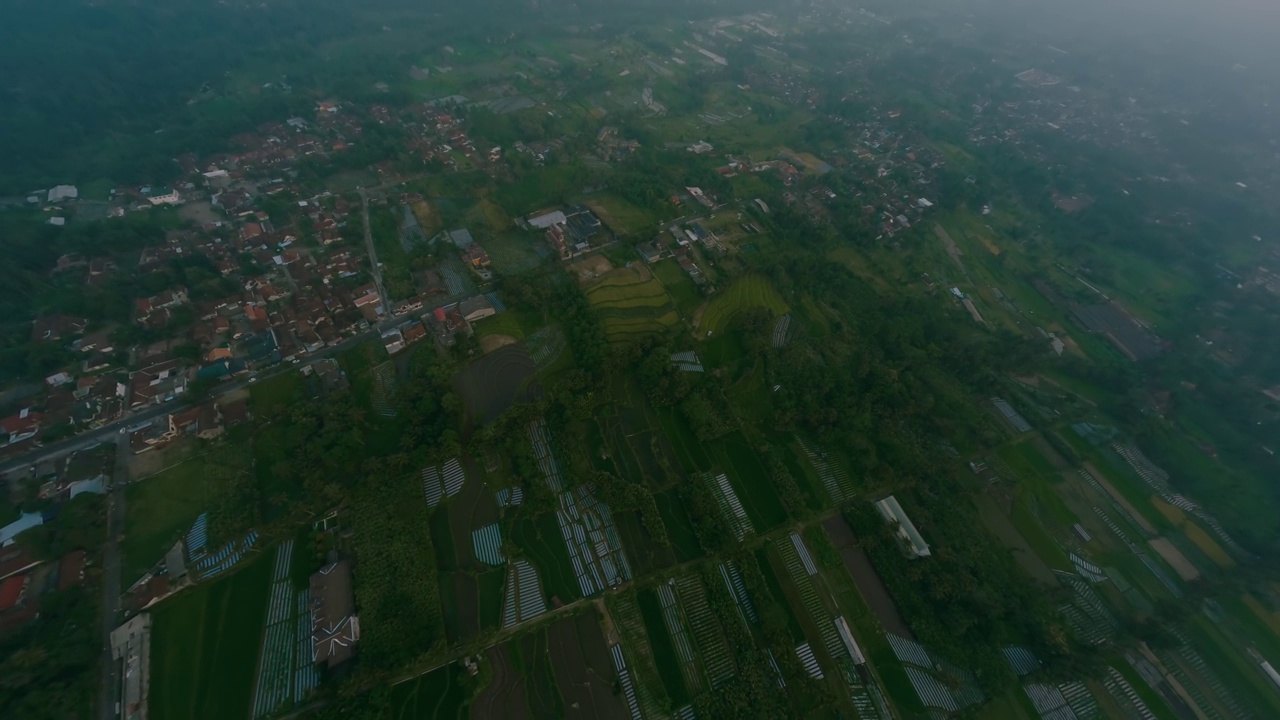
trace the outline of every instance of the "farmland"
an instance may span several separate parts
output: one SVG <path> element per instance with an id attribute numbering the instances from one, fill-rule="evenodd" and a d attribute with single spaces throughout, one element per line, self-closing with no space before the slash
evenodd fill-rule
<path id="1" fill-rule="evenodd" d="M 631 342 L 648 336 L 663 335 L 678 323 L 679 318 L 674 304 L 663 286 L 645 267 L 615 269 L 586 290 L 586 297 L 600 318 L 606 338 L 613 343 Z"/>
<path id="2" fill-rule="evenodd" d="M 126 584 L 133 582 L 160 560 L 167 550 L 188 531 L 199 515 L 207 509 L 207 499 L 204 475 L 204 459 L 198 456 L 186 459 L 150 477 L 131 483 L 126 490 L 127 512 L 122 550 L 122 568 Z"/>
<path id="3" fill-rule="evenodd" d="M 218 581 L 187 590 L 155 612 L 152 637 L 150 714 L 159 720 L 248 717 L 254 685 L 254 676 L 266 614 L 272 564 L 268 556 L 249 563 L 244 569 Z"/>
<path id="4" fill-rule="evenodd" d="M 189 373 L 270 330 L 280 357 L 246 359 L 245 390 L 253 415 L 216 442 L 191 439 L 176 447 L 236 455 L 234 482 L 221 482 L 213 452 L 162 463 L 171 466 L 127 485 L 122 547 L 125 585 L 145 573 L 201 513 L 262 540 L 220 579 L 198 579 L 155 608 L 151 710 L 156 718 L 261 717 L 293 711 L 320 719 L 782 718 L 1280 717 L 1280 701 L 1260 663 L 1280 664 L 1280 593 L 1267 560 L 1277 549 L 1274 428 L 1280 419 L 1272 390 L 1272 239 L 1225 240 L 1210 258 L 1203 237 L 1249 236 L 1271 225 L 1262 180 L 1247 173 L 1228 197 L 1160 142 L 1182 114 L 1208 125 L 1206 113 L 1161 107 L 1155 81 L 1137 99 L 1079 73 L 1061 86 L 1023 81 L 1044 36 L 999 48 L 965 19 L 929 32 L 929 12 L 825 6 L 723 18 L 700 6 L 667 17 L 642 4 L 601 25 L 592 7 L 530 23 L 523 8 L 485 18 L 494 28 L 443 38 L 385 16 L 378 54 L 333 37 L 325 72 L 276 71 L 234 81 L 261 105 L 245 117 L 289 110 L 233 144 L 246 214 L 198 198 L 187 208 L 223 223 L 175 230 L 165 209 L 126 215 L 108 239 L 120 277 L 86 287 L 190 291 L 170 326 L 135 316 L 152 303 L 62 302 L 88 244 L 79 228 L 36 227 L 54 261 L 11 338 L 72 314 L 131 342 L 110 363 L 170 352 Z M 348 559 L 360 640 L 349 665 L 329 671 L 307 662 L 308 573 L 336 558 Z M 28 355 L 6 349 L 5 366 L 41 390 L 39 443 L 50 442 L 93 403 L 88 383 L 57 390 L 48 373 L 89 362 L 62 338 Z M 442 343 L 431 310 L 477 293 L 501 311 Z M 289 367 L 334 356 L 351 386 L 326 388 Z M 53 526 L 27 536 L 47 560 L 88 542 Z M 378 334 L 425 318 L 427 334 L 391 356 Z M 33 508 L 64 489 L 34 475 L 10 494 Z M 250 166 L 262 146 L 303 162 L 271 168 L 269 184 Z M 393 298 L 420 301 L 371 308 L 365 294 L 379 275 Z M 422 238 L 457 227 L 473 234 L 477 249 Z M 1115 147 L 1089 152 L 1081 128 L 1106 128 Z M 1152 147 L 1112 168 L 1131 132 Z M 209 87 L 221 123 L 235 97 Z M 347 194 L 293 198 L 298 190 L 328 185 Z M 293 101 L 276 100 L 282 77 L 301 85 Z"/>
<path id="5" fill-rule="evenodd" d="M 787 312 L 788 306 L 772 285 L 765 278 L 753 275 L 749 275 L 738 279 L 711 299 L 703 313 L 699 327 L 709 336 L 716 336 L 724 333 L 743 312 L 756 308 L 762 308 L 775 317 Z"/>

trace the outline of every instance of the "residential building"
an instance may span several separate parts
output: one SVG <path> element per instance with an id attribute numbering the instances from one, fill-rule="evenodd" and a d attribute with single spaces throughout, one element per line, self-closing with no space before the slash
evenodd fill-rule
<path id="1" fill-rule="evenodd" d="M 354 614 L 355 606 L 351 578 L 351 568 L 348 561 L 342 560 L 326 566 L 310 577 L 310 587 L 312 626 L 313 659 L 314 663 L 325 663 L 330 669 L 339 666 L 351 659 L 359 642 L 360 633 L 359 618 Z"/>
<path id="2" fill-rule="evenodd" d="M 894 496 L 891 495 L 875 503 L 875 507 L 887 523 L 896 526 L 895 531 L 903 552 L 913 559 L 931 556 L 930 548 Z"/>

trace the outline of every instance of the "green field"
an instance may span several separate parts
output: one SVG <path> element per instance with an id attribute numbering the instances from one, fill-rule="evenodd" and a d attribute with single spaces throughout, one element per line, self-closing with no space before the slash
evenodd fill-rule
<path id="1" fill-rule="evenodd" d="M 127 587 L 155 564 L 190 527 L 206 508 L 206 486 L 203 474 L 205 463 L 203 457 L 193 457 L 148 478 L 128 484 L 126 488 L 126 513 L 124 538 L 121 544 L 123 580 Z"/>
<path id="2" fill-rule="evenodd" d="M 506 311 L 473 323 L 477 339 L 492 335 L 508 335 L 520 341 L 540 326 L 540 318 L 536 312 L 526 309 L 510 309 Z"/>
<path id="3" fill-rule="evenodd" d="M 249 387 L 252 406 L 255 411 L 264 414 L 268 414 L 284 410 L 306 399 L 306 384 L 302 374 L 291 369 L 271 377 L 261 379 Z"/>
<path id="4" fill-rule="evenodd" d="M 642 615 L 654 661 L 668 695 L 677 706 L 688 702 L 689 694 L 684 681 L 681 667 L 682 663 L 676 653 L 673 642 L 667 630 L 663 619 L 660 600 L 651 589 L 637 591 L 636 598 Z"/>
<path id="5" fill-rule="evenodd" d="M 740 431 L 735 431 L 716 441 L 709 450 L 727 472 L 753 524 L 758 531 L 765 532 L 782 524 L 786 519 L 785 509 L 773 487 L 773 482 L 750 444 Z"/>
<path id="6" fill-rule="evenodd" d="M 788 306 L 766 278 L 756 275 L 748 275 L 737 280 L 726 289 L 715 295 L 709 304 L 701 320 L 700 327 L 714 336 L 725 332 L 740 313 L 759 306 L 768 309 L 775 317 L 788 311 Z"/>
<path id="7" fill-rule="evenodd" d="M 609 272 L 598 282 L 586 290 L 586 298 L 599 315 L 607 341 L 617 343 L 629 342 L 653 335 L 662 335 L 680 322 L 676 308 L 661 282 L 643 270 L 624 268 Z"/>
<path id="8" fill-rule="evenodd" d="M 650 266 L 655 275 L 661 282 L 674 301 L 680 314 L 685 317 L 692 317 L 697 308 L 705 300 L 702 292 L 674 258 L 669 258 L 655 263 Z"/>
<path id="9" fill-rule="evenodd" d="M 156 720 L 219 720 L 248 717 L 266 613 L 272 562 L 260 554 L 242 570 L 213 583 L 197 585 L 166 602 L 154 612 L 151 648 L 151 683 L 148 703 L 150 716 Z"/>
<path id="10" fill-rule="evenodd" d="M 546 513 L 534 519 L 522 513 L 511 529 L 511 540 L 527 559 L 535 565 L 545 593 L 550 598 L 555 597 L 566 603 L 581 596 L 581 591 L 554 513 Z"/>
<path id="11" fill-rule="evenodd" d="M 657 219 L 652 213 L 636 206 L 617 196 L 608 195 L 586 200 L 586 204 L 614 234 L 625 236 L 651 233 L 657 226 Z"/>
<path id="12" fill-rule="evenodd" d="M 473 693 L 467 684 L 465 671 L 459 663 L 453 663 L 412 680 L 393 686 L 390 692 L 391 715 L 387 716 L 390 720 L 461 720 L 469 716 L 468 707 Z"/>

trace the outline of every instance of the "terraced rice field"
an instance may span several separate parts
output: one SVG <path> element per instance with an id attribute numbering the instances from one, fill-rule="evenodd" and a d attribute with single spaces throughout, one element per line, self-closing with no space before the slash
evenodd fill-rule
<path id="1" fill-rule="evenodd" d="M 620 268 L 609 273 L 586 291 L 587 299 L 599 315 L 607 340 L 616 343 L 630 342 L 652 335 L 663 335 L 680 321 L 674 302 L 662 284 L 645 267 Z"/>
<path id="2" fill-rule="evenodd" d="M 790 310 L 787 304 L 768 280 L 762 276 L 749 275 L 739 279 L 712 299 L 702 317 L 699 327 L 712 335 L 720 334 L 729 328 L 739 314 L 750 309 L 760 307 L 767 309 L 775 316 L 783 315 Z"/>

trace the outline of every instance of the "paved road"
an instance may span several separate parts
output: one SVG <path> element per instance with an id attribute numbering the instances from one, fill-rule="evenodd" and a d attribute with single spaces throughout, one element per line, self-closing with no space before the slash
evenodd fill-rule
<path id="1" fill-rule="evenodd" d="M 120 685 L 116 664 L 112 660 L 109 636 L 120 620 L 121 578 L 119 543 L 124 526 L 125 506 L 125 487 L 128 481 L 128 470 L 131 451 L 127 434 L 117 434 L 117 456 L 107 499 L 107 535 L 103 550 L 103 575 L 102 630 L 103 636 L 100 720 L 112 720 L 116 717 L 115 706 Z"/>
<path id="2" fill-rule="evenodd" d="M 360 193 L 362 204 L 362 212 L 365 240 L 371 266 L 371 272 L 384 312 L 390 312 L 391 305 L 383 284 L 381 264 L 378 259 L 372 236 L 369 208 L 369 190 L 361 189 Z"/>
<path id="3" fill-rule="evenodd" d="M 56 458 L 106 442 L 114 442 L 121 434 L 127 445 L 128 434 L 119 432 L 124 428 L 189 408 L 192 404 L 180 396 L 171 401 L 126 414 L 118 420 L 91 431 L 84 432 L 63 440 L 41 446 L 21 455 L 0 463 L 0 473 L 11 471 L 34 465 L 44 460 Z M 303 359 L 307 363 L 332 355 L 371 339 L 380 337 L 383 330 L 405 324 L 414 317 L 412 313 L 386 319 L 366 332 L 347 339 L 338 344 L 308 355 Z M 244 379 L 217 386 L 213 392 L 219 395 L 235 391 L 249 386 L 251 382 L 272 377 L 282 373 L 298 370 L 299 365 L 285 363 L 270 369 L 249 379 Z"/>

